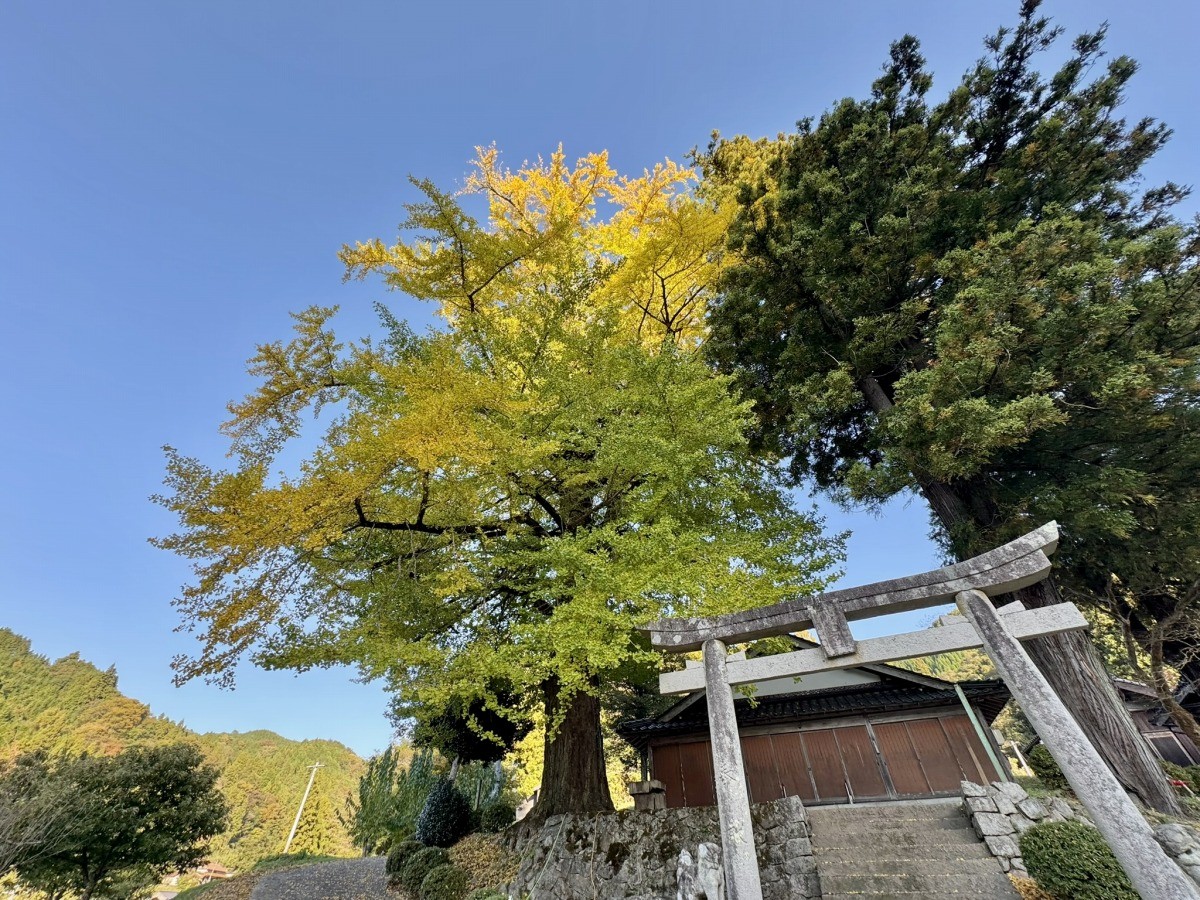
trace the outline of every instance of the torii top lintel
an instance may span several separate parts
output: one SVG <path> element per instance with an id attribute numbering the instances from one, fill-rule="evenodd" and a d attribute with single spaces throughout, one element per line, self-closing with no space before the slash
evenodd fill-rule
<path id="1" fill-rule="evenodd" d="M 953 600 L 960 591 L 978 590 L 993 597 L 1041 582 L 1050 571 L 1049 555 L 1058 547 L 1059 529 L 1054 521 L 993 550 L 955 564 L 925 573 L 788 601 L 767 607 L 719 616 L 661 619 L 645 627 L 654 647 L 674 652 L 686 652 L 700 649 L 706 640 L 716 639 L 728 644 L 779 635 L 814 627 L 828 658 L 853 654 L 856 645 L 846 621 L 934 606 Z"/>

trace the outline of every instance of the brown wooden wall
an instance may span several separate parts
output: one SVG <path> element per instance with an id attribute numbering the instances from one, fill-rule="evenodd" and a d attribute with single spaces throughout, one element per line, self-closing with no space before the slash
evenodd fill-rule
<path id="1" fill-rule="evenodd" d="M 963 779 L 985 783 L 998 777 L 968 718 L 962 714 L 947 713 L 904 720 L 887 721 L 857 720 L 853 723 L 817 728 L 785 728 L 742 736 L 741 742 L 749 792 L 754 803 L 796 795 L 807 803 L 826 803 L 894 799 L 956 794 Z M 706 739 L 683 738 L 652 745 L 652 772 L 665 786 L 668 807 L 714 805 L 715 799 L 710 742 Z"/>

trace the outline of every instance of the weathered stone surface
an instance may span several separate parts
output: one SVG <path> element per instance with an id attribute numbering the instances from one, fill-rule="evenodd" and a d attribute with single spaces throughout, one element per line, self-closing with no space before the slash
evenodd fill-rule
<path id="1" fill-rule="evenodd" d="M 979 813 L 975 815 L 973 823 L 978 834 L 984 838 L 989 836 L 1010 835 L 1015 830 L 1008 816 L 991 813 Z"/>
<path id="2" fill-rule="evenodd" d="M 1186 826 L 1176 823 L 1170 823 L 1157 826 L 1154 831 L 1155 837 L 1164 847 L 1169 854 L 1176 857 L 1186 852 L 1197 844 L 1196 838 Z"/>
<path id="3" fill-rule="evenodd" d="M 1043 818 L 1047 815 L 1047 811 L 1044 805 L 1038 800 L 1032 798 L 1028 798 L 1016 804 L 1018 810 L 1026 817 L 1032 820 L 1039 820 Z"/>
<path id="4" fill-rule="evenodd" d="M 998 793 L 993 799 L 998 812 L 1006 816 L 1013 816 L 1018 814 L 1016 805 L 1009 797 Z"/>
<path id="5" fill-rule="evenodd" d="M 973 798 L 988 797 L 988 792 L 986 786 L 963 780 L 960 784 L 960 792 L 964 798 Z"/>
<path id="6" fill-rule="evenodd" d="M 1028 798 L 1028 793 L 1020 785 L 1013 782 L 1003 782 L 997 781 L 991 783 L 990 787 L 997 793 L 1009 800 L 1015 805 Z"/>
<path id="7" fill-rule="evenodd" d="M 522 856 L 518 874 L 507 890 L 513 896 L 529 895 L 534 900 L 576 900 L 584 897 L 596 900 L 661 900 L 678 897 L 680 886 L 676 878 L 682 852 L 686 850 L 694 866 L 698 865 L 703 844 L 719 847 L 719 828 L 715 806 L 642 812 L 633 810 L 601 816 L 562 816 L 536 832 L 514 827 L 507 841 Z M 764 900 L 805 900 L 817 894 L 806 810 L 796 797 L 751 807 Z"/>
<path id="8" fill-rule="evenodd" d="M 1020 857 L 1020 851 L 1017 842 L 1009 835 L 984 836 L 984 841 L 993 855 L 1003 862 L 1008 859 L 1011 867 L 1011 860 Z"/>
<path id="9" fill-rule="evenodd" d="M 997 812 L 997 806 L 995 801 L 987 797 L 964 797 L 964 808 L 969 813 L 989 812 L 993 813 Z"/>
<path id="10" fill-rule="evenodd" d="M 1049 800 L 1050 810 L 1051 814 L 1057 814 L 1061 820 L 1069 820 L 1074 818 L 1074 812 L 1070 804 L 1061 798 L 1056 797 Z"/>

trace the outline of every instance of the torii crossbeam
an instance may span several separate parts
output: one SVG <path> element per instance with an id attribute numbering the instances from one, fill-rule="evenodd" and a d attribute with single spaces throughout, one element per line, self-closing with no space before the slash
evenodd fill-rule
<path id="1" fill-rule="evenodd" d="M 983 647 L 1117 856 L 1136 889 L 1146 898 L 1199 898 L 1189 878 L 1165 855 L 1139 812 L 1021 645 L 1021 640 L 1088 627 L 1076 606 L 1066 603 L 1028 611 L 1014 603 L 997 612 L 989 598 L 1035 584 L 1048 576 L 1060 533 L 1054 522 L 975 558 L 931 572 L 785 602 L 767 607 L 715 617 L 663 619 L 646 626 L 653 647 L 673 652 L 703 650 L 704 667 L 659 675 L 662 693 L 706 692 L 728 900 L 761 900 L 762 892 L 731 685 L 972 648 Z M 967 622 L 856 642 L 850 631 L 848 621 L 939 605 L 956 601 Z M 756 659 L 728 658 L 726 645 L 794 632 L 815 627 L 821 647 Z"/>

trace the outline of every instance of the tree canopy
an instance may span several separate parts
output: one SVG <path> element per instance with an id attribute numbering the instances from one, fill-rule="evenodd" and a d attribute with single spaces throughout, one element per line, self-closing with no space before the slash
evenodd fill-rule
<path id="1" fill-rule="evenodd" d="M 727 220 L 719 209 L 692 196 L 693 172 L 667 161 L 637 178 L 619 177 L 600 153 L 569 166 L 562 152 L 511 172 L 483 149 L 461 195 L 418 181 L 426 200 L 408 206 L 407 238 L 389 246 L 378 240 L 342 248 L 349 278 L 380 274 L 391 288 L 436 303 L 445 328 L 418 336 L 384 309 L 385 338 L 341 344 L 330 327 L 331 309 L 301 312 L 291 342 L 262 345 L 250 365 L 261 387 L 229 409 L 234 468 L 223 472 L 169 449 L 166 506 L 180 517 L 181 530 L 156 542 L 194 561 L 196 576 L 177 601 L 186 622 L 200 631 L 202 652 L 177 664 L 179 677 L 227 678 L 236 659 L 247 652 L 261 665 L 295 667 L 352 662 L 368 676 L 386 676 L 404 701 L 436 711 L 479 701 L 505 715 L 488 686 L 502 684 L 529 703 L 541 702 L 555 738 L 549 742 L 541 812 L 606 808 L 597 696 L 622 667 L 658 661 L 633 629 L 665 613 L 721 613 L 820 589 L 840 551 L 810 517 L 792 510 L 775 467 L 748 450 L 749 409 L 697 353 Z M 314 451 L 290 472 L 275 474 L 281 450 L 302 431 L 310 412 L 328 406 L 336 411 Z M 470 203 L 487 208 L 484 222 L 469 214 Z"/>
<path id="2" fill-rule="evenodd" d="M 4 778 L 4 783 L 14 780 L 56 795 L 69 821 L 64 835 L 53 843 L 48 852 L 17 860 L 15 867 L 23 883 L 57 893 L 67 888 L 87 900 L 132 877 L 143 885 L 169 869 L 183 870 L 200 863 L 208 852 L 207 840 L 223 829 L 228 809 L 216 787 L 218 771 L 205 765 L 197 748 L 184 744 L 151 748 L 134 748 L 110 757 L 28 755 L 20 758 Z"/>
<path id="3" fill-rule="evenodd" d="M 899 40 L 867 100 L 844 99 L 817 120 L 775 140 L 716 140 L 704 161 L 708 193 L 735 206 L 730 243 L 736 262 L 726 270 L 708 349 L 755 402 L 761 443 L 789 456 L 794 478 L 809 478 L 844 501 L 872 504 L 910 489 L 923 494 L 934 513 L 935 532 L 951 555 L 961 559 L 1057 518 L 1065 531 L 1055 569 L 1088 590 L 1131 575 L 1113 568 L 1124 556 L 1097 553 L 1102 546 L 1163 547 L 1155 532 L 1160 507 L 1197 468 L 1194 420 L 1200 328 L 1196 226 L 1173 219 L 1171 209 L 1187 192 L 1175 184 L 1146 188 L 1139 174 L 1170 133 L 1151 119 L 1128 123 L 1118 112 L 1137 65 L 1125 56 L 1104 60 L 1105 28 L 1076 38 L 1066 61 L 1048 78 L 1035 65 L 1061 35 L 1038 11 L 1038 0 L 1024 0 L 1019 22 L 986 40 L 986 54 L 938 104 L 927 100 L 933 83 L 914 37 Z M 1174 802 L 1146 757 L 1142 798 Z"/>

